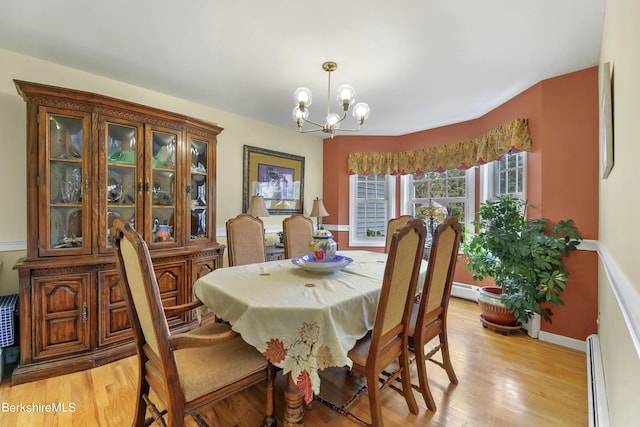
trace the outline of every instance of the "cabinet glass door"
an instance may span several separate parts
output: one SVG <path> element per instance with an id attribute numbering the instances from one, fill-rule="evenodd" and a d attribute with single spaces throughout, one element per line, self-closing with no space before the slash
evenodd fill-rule
<path id="1" fill-rule="evenodd" d="M 151 214 L 150 218 L 151 238 L 151 245 L 166 245 L 173 246 L 181 243 L 176 238 L 180 231 L 175 229 L 180 225 L 176 219 L 179 202 L 177 195 L 177 164 L 178 134 L 174 133 L 151 130 L 151 179 L 150 184 Z"/>
<path id="2" fill-rule="evenodd" d="M 46 206 L 45 214 L 47 218 L 40 222 L 40 234 L 45 239 L 41 238 L 39 251 L 41 256 L 79 254 L 91 253 L 90 218 L 85 208 L 90 206 L 89 182 L 90 162 L 85 162 L 90 152 L 90 114 L 58 111 L 41 107 L 40 116 L 47 119 L 40 122 L 39 138 L 44 138 L 48 143 L 42 144 L 45 173 L 40 176 L 44 177 L 45 185 L 40 184 L 40 206 Z"/>
<path id="3" fill-rule="evenodd" d="M 101 228 L 104 237 L 101 242 L 106 242 L 106 246 L 101 244 L 101 251 L 111 251 L 111 229 L 115 219 L 122 218 L 127 220 L 136 229 L 138 212 L 137 208 L 138 204 L 138 157 L 137 150 L 139 137 L 142 133 L 142 127 L 134 123 L 129 124 L 106 122 L 106 126 L 101 126 L 104 139 L 103 145 L 107 148 L 107 166 L 106 187 L 102 187 L 107 200 L 106 221 L 102 221 Z M 140 191 L 143 184 L 140 181 Z"/>
<path id="4" fill-rule="evenodd" d="M 208 192 L 208 180 L 209 166 L 208 158 L 209 148 L 207 142 L 189 136 L 187 147 L 191 150 L 188 154 L 190 161 L 190 186 L 188 189 L 190 208 L 190 214 L 188 220 L 188 224 L 190 231 L 190 241 L 209 238 L 209 228 L 208 205 L 209 201 Z"/>

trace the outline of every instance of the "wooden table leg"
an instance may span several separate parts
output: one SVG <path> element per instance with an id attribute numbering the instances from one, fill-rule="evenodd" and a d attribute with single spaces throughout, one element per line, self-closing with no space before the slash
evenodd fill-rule
<path id="1" fill-rule="evenodd" d="M 284 414 L 283 427 L 304 427 L 304 422 L 303 415 L 304 417 L 303 397 L 297 385 L 289 372 L 287 385 L 284 396 L 286 406 Z"/>

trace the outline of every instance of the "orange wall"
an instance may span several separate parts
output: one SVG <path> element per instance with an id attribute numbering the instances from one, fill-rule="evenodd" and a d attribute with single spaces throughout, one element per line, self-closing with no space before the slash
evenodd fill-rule
<path id="1" fill-rule="evenodd" d="M 399 151 L 453 143 L 474 138 L 515 118 L 527 117 L 534 149 L 527 157 L 527 200 L 534 206 L 528 210 L 529 218 L 546 217 L 555 222 L 564 219 L 573 219 L 585 239 L 598 239 L 598 92 L 597 67 L 593 67 L 540 82 L 492 111 L 477 119 L 457 124 L 395 137 L 339 136 L 324 141 L 323 199 L 331 216 L 324 219 L 324 223 L 344 226 L 349 224 L 349 177 L 347 167 L 348 153 L 354 151 Z M 597 255 L 591 252 L 577 251 L 567 260 L 571 275 L 564 297 L 565 306 L 552 307 L 554 312 L 553 323 L 541 325 L 544 331 L 582 340 L 592 333 L 597 333 Z M 471 284 L 471 276 L 458 264 L 455 281 Z M 336 240 L 341 248 L 348 249 L 348 232 L 336 232 Z"/>

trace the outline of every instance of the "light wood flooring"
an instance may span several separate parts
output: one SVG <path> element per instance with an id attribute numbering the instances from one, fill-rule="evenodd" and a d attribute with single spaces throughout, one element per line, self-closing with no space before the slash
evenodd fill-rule
<path id="1" fill-rule="evenodd" d="M 444 371 L 434 364 L 427 364 L 431 389 L 438 407 L 435 413 L 427 410 L 421 395 L 414 392 L 421 411 L 417 416 L 410 414 L 400 394 L 388 388 L 381 393 L 385 427 L 428 426 L 492 426 L 586 426 L 588 422 L 586 355 L 581 352 L 532 339 L 522 332 L 505 336 L 482 327 L 479 321 L 479 309 L 475 303 L 453 298 L 449 310 L 449 337 L 453 364 L 459 381 L 457 386 L 451 385 Z M 75 426 L 109 427 L 130 426 L 135 400 L 135 381 L 137 373 L 132 357 L 94 369 L 11 387 L 7 372 L 0 386 L 0 426 L 70 427 Z M 262 420 L 264 403 L 263 387 L 256 386 L 204 409 L 199 413 L 212 427 L 259 426 Z M 361 425 L 315 401 L 305 411 L 305 426 L 349 427 Z M 321 394 L 339 398 L 351 378 L 346 378 L 341 370 L 333 369 L 324 373 Z M 276 407 L 278 418 L 282 421 L 284 378 L 280 373 L 276 383 Z M 363 396 L 352 407 L 353 412 L 368 420 L 368 397 Z M 31 405 L 39 411 L 19 411 L 19 405 Z M 47 411 L 47 404 L 58 405 L 59 412 Z M 186 418 L 184 426 L 195 427 L 194 419 Z"/>

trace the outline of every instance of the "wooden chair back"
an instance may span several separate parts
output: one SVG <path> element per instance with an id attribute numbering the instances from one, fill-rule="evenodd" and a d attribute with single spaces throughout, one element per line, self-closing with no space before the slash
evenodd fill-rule
<path id="1" fill-rule="evenodd" d="M 274 369 L 259 352 L 241 339 L 228 325 L 215 322 L 185 333 L 171 335 L 166 315 L 193 309 L 200 303 L 190 303 L 164 308 L 162 302 L 148 247 L 140 235 L 123 219 L 115 219 L 112 229 L 113 247 L 138 356 L 138 391 L 133 426 L 140 427 L 156 422 L 160 426 L 183 426 L 185 415 L 192 415 L 200 425 L 207 426 L 196 411 L 207 404 L 226 397 L 233 393 L 266 380 L 266 390 L 265 425 L 272 425 L 275 421 L 273 413 L 273 383 Z M 151 400 L 150 389 L 154 390 L 154 396 L 167 410 L 161 412 Z M 147 409 L 152 416 L 145 420 Z"/>
<path id="2" fill-rule="evenodd" d="M 455 217 L 449 217 L 435 229 L 432 243 L 428 267 L 425 279 L 420 307 L 421 311 L 419 318 L 422 324 L 427 324 L 429 319 L 446 312 L 450 296 L 457 257 L 462 234 L 462 226 Z"/>
<path id="3" fill-rule="evenodd" d="M 422 250 L 426 237 L 426 227 L 423 221 L 415 219 L 394 230 L 386 264 L 377 312 L 371 338 L 371 346 L 375 351 L 370 352 L 369 357 L 371 361 L 380 355 L 376 353 L 387 346 L 393 341 L 399 339 L 406 339 L 411 311 L 412 302 L 415 295 L 420 266 L 422 259 Z"/>
<path id="4" fill-rule="evenodd" d="M 163 310 L 159 289 L 152 262 L 150 258 L 148 248 L 142 237 L 125 222 L 116 220 L 113 225 L 114 234 L 112 234 L 116 261 L 123 283 L 125 297 L 130 316 L 135 341 L 139 351 L 147 355 L 147 358 L 155 360 L 168 360 L 168 369 L 175 369 L 175 365 L 171 366 L 170 350 L 167 344 L 169 340 L 169 328 Z"/>
<path id="5" fill-rule="evenodd" d="M 236 217 L 229 220 L 226 223 L 228 254 L 229 266 L 243 265 L 264 262 L 266 261 L 266 251 L 264 239 L 264 226 L 262 220 L 249 214 L 241 214 Z"/>
<path id="6" fill-rule="evenodd" d="M 416 219 L 410 215 L 403 215 L 395 218 L 392 218 L 388 221 L 386 235 L 385 249 L 385 253 L 389 252 L 391 241 L 392 236 L 396 229 L 414 219 Z"/>
<path id="7" fill-rule="evenodd" d="M 310 243 L 313 238 L 313 221 L 309 218 L 301 214 L 293 214 L 293 215 L 284 219 L 283 224 L 284 255 L 285 259 L 288 259 L 309 254 L 310 252 Z"/>
<path id="8" fill-rule="evenodd" d="M 376 427 L 382 426 L 382 419 L 379 378 L 385 368 L 394 361 L 398 361 L 400 367 L 393 375 L 393 381 L 400 376 L 403 386 L 403 394 L 410 412 L 414 414 L 418 414 L 418 407 L 413 394 L 409 373 L 408 340 L 409 324 L 412 305 L 415 295 L 427 230 L 423 220 L 415 219 L 396 229 L 392 236 L 383 278 L 382 287 L 373 328 L 369 335 L 357 342 L 353 349 L 349 351 L 348 356 L 353 362 L 352 369 L 366 377 L 367 388 L 372 425 Z M 362 420 L 347 410 L 349 402 L 339 410 L 362 422 Z"/>
<path id="9" fill-rule="evenodd" d="M 159 290 L 153 266 L 146 243 L 127 221 L 115 219 L 111 233 L 116 261 L 123 285 L 124 294 L 139 361 L 141 394 L 147 394 L 151 383 L 158 392 L 161 399 L 167 404 L 175 402 L 175 410 L 179 412 L 184 409 L 184 396 L 179 388 L 170 388 L 166 385 L 178 378 L 177 366 L 171 352 L 169 327 L 164 314 Z M 138 407 L 145 406 L 138 395 Z"/>
<path id="10" fill-rule="evenodd" d="M 450 360 L 447 332 L 447 314 L 458 252 L 462 234 L 462 226 L 455 217 L 448 217 L 443 223 L 438 226 L 434 233 L 428 267 L 420 300 L 412 309 L 411 327 L 409 337 L 409 343 L 416 355 L 418 376 L 420 384 L 419 390 L 423 396 L 428 408 L 435 411 L 436 405 L 429 389 L 426 372 L 426 360 L 431 360 L 447 371 L 450 381 L 454 384 L 459 383 Z M 439 343 L 426 354 L 425 345 L 435 337 L 439 337 Z M 430 358 L 439 351 L 442 353 L 442 362 Z"/>

